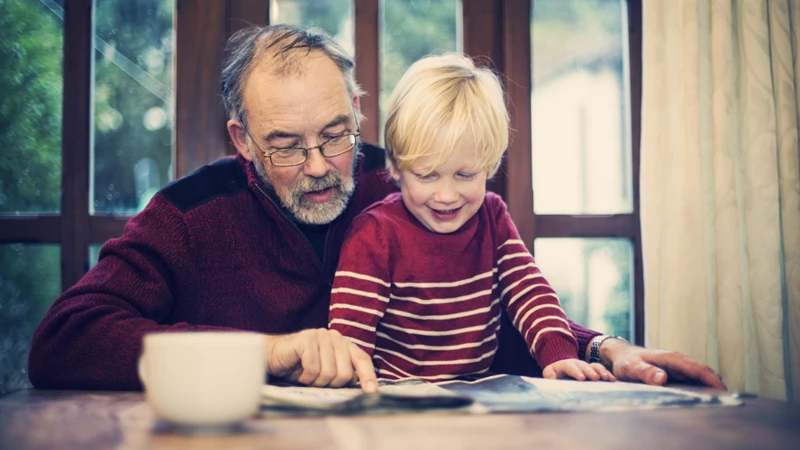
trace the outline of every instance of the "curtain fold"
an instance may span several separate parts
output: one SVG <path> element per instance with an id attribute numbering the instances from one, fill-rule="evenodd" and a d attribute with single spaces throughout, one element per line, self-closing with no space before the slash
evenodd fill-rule
<path id="1" fill-rule="evenodd" d="M 798 132 L 800 21 L 800 0 L 647 0 L 643 6 L 643 83 L 640 188 L 645 287 L 646 345 L 682 351 L 720 371 L 729 388 L 781 399 L 800 396 L 800 178 Z"/>

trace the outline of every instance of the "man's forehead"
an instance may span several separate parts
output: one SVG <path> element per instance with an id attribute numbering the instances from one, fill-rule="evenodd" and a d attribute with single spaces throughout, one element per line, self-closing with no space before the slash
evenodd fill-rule
<path id="1" fill-rule="evenodd" d="M 277 71 L 269 64 L 270 60 L 266 59 L 261 60 L 252 71 L 245 85 L 244 96 L 245 107 L 250 111 L 260 106 L 266 108 L 283 107 L 281 108 L 302 107 L 302 102 L 323 102 L 327 99 L 335 98 L 345 101 L 349 98 L 345 76 L 332 61 L 323 53 L 316 51 L 311 51 L 308 56 L 295 60 L 296 66 L 290 71 Z"/>

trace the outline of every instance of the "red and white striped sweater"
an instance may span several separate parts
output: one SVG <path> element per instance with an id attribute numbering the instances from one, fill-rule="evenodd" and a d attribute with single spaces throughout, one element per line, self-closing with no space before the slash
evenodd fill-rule
<path id="1" fill-rule="evenodd" d="M 521 332 L 538 364 L 543 368 L 555 361 L 577 357 L 577 342 L 569 326 L 556 294 L 544 278 L 521 240 L 501 198 L 488 192 L 479 211 L 455 233 L 444 235 L 428 231 L 404 206 L 400 194 L 396 193 L 366 209 L 353 223 L 343 246 L 332 290 L 329 326 L 347 336 L 372 356 L 379 377 L 392 379 L 414 377 L 434 381 L 488 371 L 497 349 L 497 335 L 500 325 L 501 308 L 505 308 L 517 329 Z"/>

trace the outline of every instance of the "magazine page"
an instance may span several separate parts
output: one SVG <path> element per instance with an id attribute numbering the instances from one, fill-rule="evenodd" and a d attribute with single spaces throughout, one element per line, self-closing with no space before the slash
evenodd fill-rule
<path id="1" fill-rule="evenodd" d="M 491 412 L 585 411 L 602 411 L 661 408 L 666 407 L 711 406 L 737 405 L 742 403 L 729 395 L 716 396 L 671 388 L 645 385 L 640 383 L 612 382 L 592 382 L 569 380 L 554 380 L 506 375 L 497 375 L 474 381 L 450 381 L 438 383 L 438 386 L 472 398 Z"/>
<path id="2" fill-rule="evenodd" d="M 553 380 L 507 375 L 495 375 L 473 381 L 462 380 L 430 383 L 415 379 L 396 381 L 380 380 L 378 394 L 365 394 L 358 388 L 320 388 L 292 385 L 266 385 L 262 387 L 262 415 L 384 414 L 416 412 L 451 412 L 477 414 L 497 412 L 604 411 L 682 407 L 740 405 L 740 401 L 725 393 L 713 395 L 677 389 L 622 382 L 581 382 L 573 380 Z"/>
<path id="3" fill-rule="evenodd" d="M 388 413 L 454 410 L 464 410 L 474 403 L 474 399 L 420 380 L 411 379 L 398 382 L 379 380 L 379 393 L 371 394 L 363 393 L 359 387 L 343 388 L 320 388 L 292 385 L 262 385 L 261 398 L 262 414 L 295 414 L 310 415 L 329 414 Z"/>

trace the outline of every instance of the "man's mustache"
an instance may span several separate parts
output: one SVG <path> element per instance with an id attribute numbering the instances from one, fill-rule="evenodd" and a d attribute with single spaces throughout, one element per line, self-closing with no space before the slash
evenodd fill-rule
<path id="1" fill-rule="evenodd" d="M 295 190 L 296 194 L 302 195 L 311 192 L 321 191 L 332 187 L 341 190 L 342 180 L 337 174 L 330 173 L 321 178 L 309 178 L 303 181 Z"/>

